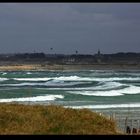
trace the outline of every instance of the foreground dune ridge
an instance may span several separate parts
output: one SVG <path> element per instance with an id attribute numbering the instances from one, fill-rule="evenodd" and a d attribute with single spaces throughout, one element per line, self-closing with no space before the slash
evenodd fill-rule
<path id="1" fill-rule="evenodd" d="M 52 105 L 47 106 L 35 105 L 25 105 L 13 104 L 1 103 L 0 106 L 0 134 L 55 134 L 59 135 L 66 134 L 106 134 L 108 135 L 113 134 L 117 134 L 116 126 L 115 122 L 97 114 L 87 109 L 76 109 L 64 108 L 60 106 Z"/>

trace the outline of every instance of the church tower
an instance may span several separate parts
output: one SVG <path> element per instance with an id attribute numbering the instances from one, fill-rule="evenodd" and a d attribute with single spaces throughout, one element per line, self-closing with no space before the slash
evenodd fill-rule
<path id="1" fill-rule="evenodd" d="M 98 57 L 99 57 L 101 53 L 100 54 L 100 49 L 98 49 Z"/>
<path id="2" fill-rule="evenodd" d="M 98 49 L 97 56 L 97 62 L 100 63 L 101 63 L 101 54 L 100 49 Z"/>

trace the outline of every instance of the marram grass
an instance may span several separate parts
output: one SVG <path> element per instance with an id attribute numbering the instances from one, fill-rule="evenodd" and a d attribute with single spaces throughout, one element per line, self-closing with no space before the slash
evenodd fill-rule
<path id="1" fill-rule="evenodd" d="M 0 134 L 28 134 L 32 135 L 37 134 L 44 134 L 48 135 L 50 134 L 57 135 L 61 135 L 65 134 L 70 135 L 81 134 L 79 135 L 94 134 L 103 134 L 107 135 L 112 134 L 117 134 L 115 122 L 114 122 L 87 109 L 76 109 L 64 108 L 61 106 L 51 105 L 47 106 L 35 105 L 31 105 L 9 104 L 0 104 Z"/>

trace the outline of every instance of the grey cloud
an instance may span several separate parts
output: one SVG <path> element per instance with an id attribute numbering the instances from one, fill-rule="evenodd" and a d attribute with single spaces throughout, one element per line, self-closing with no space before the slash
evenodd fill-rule
<path id="1" fill-rule="evenodd" d="M 39 3 L 23 4 L 15 3 L 13 4 L 0 4 L 0 39 L 1 37 L 0 46 L 1 52 L 32 52 L 33 50 L 46 52 L 50 53 L 50 47 L 54 48 L 54 53 L 74 53 L 76 49 L 81 53 L 96 53 L 99 47 L 103 53 L 109 53 L 121 51 L 140 51 L 139 46 L 140 42 L 139 38 L 140 34 L 140 4 L 105 4 L 95 3 L 89 4 L 71 3 L 57 4 L 51 3 L 37 4 Z"/>

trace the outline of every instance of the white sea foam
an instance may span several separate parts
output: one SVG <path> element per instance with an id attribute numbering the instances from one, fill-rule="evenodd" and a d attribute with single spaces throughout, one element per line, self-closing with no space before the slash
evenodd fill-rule
<path id="1" fill-rule="evenodd" d="M 55 77 L 52 79 L 56 80 L 67 81 L 77 81 L 81 79 L 80 77 L 76 76 L 61 76 L 59 77 Z"/>
<path id="2" fill-rule="evenodd" d="M 47 90 L 55 90 L 53 89 L 58 90 L 67 90 L 65 91 L 69 90 L 70 91 L 71 90 L 72 91 L 87 90 L 97 91 L 98 90 L 105 90 L 115 88 L 117 88 L 121 86 L 126 86 L 126 84 L 122 84 L 117 82 L 108 82 L 104 83 L 104 84 L 99 86 L 85 87 L 76 87 L 62 88 L 47 88 Z M 58 86 L 66 86 L 70 85 L 69 86 L 81 84 L 91 84 L 91 82 L 72 82 L 70 83 L 62 83 L 62 85 L 59 83 Z M 54 84 L 50 82 L 52 81 L 48 81 L 47 84 L 49 86 Z M 58 85 L 54 83 L 55 87 L 56 86 Z"/>
<path id="3" fill-rule="evenodd" d="M 118 77 L 113 77 L 111 78 L 94 78 L 91 80 L 98 81 L 120 81 L 124 80 L 129 81 L 133 81 L 140 80 L 140 77 L 120 77 L 122 78 Z"/>
<path id="4" fill-rule="evenodd" d="M 8 78 L 0 78 L 0 81 L 4 81 L 8 80 Z"/>
<path id="5" fill-rule="evenodd" d="M 135 77 L 133 76 L 138 77 L 140 76 L 140 73 L 124 72 L 126 73 L 122 72 L 93 72 L 95 73 L 90 73 L 91 76 L 97 76 L 95 77 L 100 76 L 98 77 L 103 76 L 113 76 L 111 77 L 116 76 L 114 77 L 119 76 L 124 76 L 122 77 L 128 76 L 125 78 L 130 77 Z"/>
<path id="6" fill-rule="evenodd" d="M 115 90 L 110 90 L 112 91 L 67 91 L 68 93 L 77 94 L 83 95 L 94 96 L 119 96 L 124 95 L 120 93 Z"/>
<path id="7" fill-rule="evenodd" d="M 60 77 L 56 77 L 51 79 L 57 80 L 70 81 L 119 81 L 126 80 L 131 81 L 140 80 L 140 77 L 119 77 L 105 78 L 90 77 L 84 77 L 72 76 L 64 77 L 66 76 L 62 76 Z"/>
<path id="8" fill-rule="evenodd" d="M 121 93 L 130 94 L 139 94 L 140 92 L 140 87 L 136 86 L 131 86 L 126 88 L 125 88 L 121 90 Z"/>
<path id="9" fill-rule="evenodd" d="M 133 81 L 140 80 L 140 77 L 119 77 L 105 78 L 90 77 L 86 77 L 72 76 L 61 76 L 59 77 L 53 77 L 47 78 L 49 77 L 37 78 L 39 77 L 33 78 L 13 78 L 14 80 L 21 81 L 47 81 L 53 79 L 51 80 L 62 81 L 102 81 L 104 82 L 109 81 L 107 82 L 111 81 L 109 82 L 114 81 L 123 81 L 121 80 Z"/>
<path id="10" fill-rule="evenodd" d="M 63 81 L 55 80 L 50 81 L 46 82 L 46 85 L 49 86 L 57 86 L 55 87 L 60 86 L 62 87 L 67 86 L 72 86 L 81 84 L 85 84 L 85 82 L 71 82 L 67 83 Z M 60 89 L 62 88 L 57 88 Z"/>
<path id="11" fill-rule="evenodd" d="M 31 72 L 27 72 L 26 74 L 33 74 Z"/>
<path id="12" fill-rule="evenodd" d="M 14 80 L 21 81 L 47 81 L 51 79 L 52 78 L 13 78 Z"/>
<path id="13" fill-rule="evenodd" d="M 84 84 L 84 82 L 74 82 L 66 83 L 63 81 L 56 81 L 58 82 L 54 81 L 47 81 L 49 82 L 39 83 L 40 82 L 35 83 L 25 82 L 17 84 L 1 84 L 0 87 L 9 86 L 18 86 L 16 87 L 21 86 L 53 86 L 53 88 L 56 87 L 60 87 L 58 86 L 62 87 L 67 86 L 72 86 L 82 84 Z M 60 88 L 59 88 L 57 89 L 62 89 Z"/>
<path id="14" fill-rule="evenodd" d="M 89 70 L 90 72 L 101 73 L 106 73 L 110 72 L 110 73 L 115 71 L 113 70 Z"/>
<path id="15" fill-rule="evenodd" d="M 64 106 L 67 108 L 71 108 L 80 109 L 84 108 L 93 109 L 100 109 L 113 108 L 133 108 L 140 107 L 140 103 L 129 103 L 125 104 L 109 104 L 95 105 L 88 105 L 74 106 Z"/>
<path id="16" fill-rule="evenodd" d="M 124 84 L 117 82 L 106 82 L 102 85 L 97 86 L 95 87 L 91 87 L 96 90 L 100 90 L 105 89 L 105 90 L 115 88 L 117 88 L 121 86 L 126 86 L 126 84 Z"/>
<path id="17" fill-rule="evenodd" d="M 40 86 L 45 84 L 43 83 L 34 83 L 24 82 L 26 83 L 13 84 L 1 84 L 0 86 L 18 86 L 16 87 L 21 86 L 34 86 L 37 85 L 35 86 L 39 85 Z"/>
<path id="18" fill-rule="evenodd" d="M 90 90 L 94 91 L 101 90 L 106 90 L 120 87 L 121 86 L 126 86 L 126 84 L 122 84 L 117 82 L 108 82 L 104 83 L 104 84 L 99 86 L 85 87 L 75 87 L 61 88 L 56 87 L 54 88 L 55 87 L 51 88 L 37 88 L 40 89 L 55 90 L 70 91 L 70 90 L 73 91 L 85 90 L 92 91 Z M 62 84 L 58 84 L 58 86 L 68 86 L 69 84 L 69 86 L 81 84 L 89 84 L 92 82 L 74 82 L 70 83 L 66 83 L 61 85 Z M 52 81 L 48 81 L 51 83 L 46 85 L 48 85 L 49 86 L 54 84 L 50 82 Z"/>
<path id="19" fill-rule="evenodd" d="M 30 97 L 16 98 L 4 99 L 0 99 L 0 102 L 25 102 L 32 101 L 30 102 L 44 101 L 48 101 L 57 99 L 57 98 L 61 99 L 65 98 L 61 95 L 44 95 L 46 96 L 42 96 Z"/>
<path id="20" fill-rule="evenodd" d="M 3 73 L 2 74 L 2 75 L 6 75 L 8 73 L 5 72 Z"/>
<path id="21" fill-rule="evenodd" d="M 124 89 L 120 89 L 116 90 L 118 89 L 114 90 L 102 91 L 67 91 L 68 93 L 77 94 L 85 95 L 92 96 L 120 96 L 126 94 L 139 94 L 140 92 L 140 87 L 134 86 L 129 86 L 131 87 L 122 88 Z"/>
<path id="22" fill-rule="evenodd" d="M 91 77 L 93 78 L 86 77 L 72 76 L 59 76 L 61 77 L 57 77 L 51 78 L 55 80 L 66 81 L 101 81 L 103 78 L 100 79 L 101 78 L 97 78 Z M 104 79 L 108 79 L 106 78 L 104 78 Z"/>

